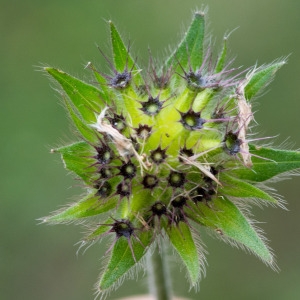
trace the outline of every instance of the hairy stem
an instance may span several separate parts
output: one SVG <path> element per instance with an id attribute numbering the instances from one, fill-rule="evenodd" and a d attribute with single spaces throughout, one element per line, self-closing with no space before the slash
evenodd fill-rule
<path id="1" fill-rule="evenodd" d="M 156 300 L 172 300 L 171 283 L 169 271 L 167 264 L 165 250 L 162 244 L 159 251 L 157 247 L 151 256 L 148 251 L 147 257 L 148 273 L 148 279 L 150 291 Z"/>

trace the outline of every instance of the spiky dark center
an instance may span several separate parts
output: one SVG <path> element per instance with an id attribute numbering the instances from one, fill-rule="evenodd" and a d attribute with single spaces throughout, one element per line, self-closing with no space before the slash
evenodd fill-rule
<path id="1" fill-rule="evenodd" d="M 102 168 L 101 168 L 99 172 L 101 176 L 101 178 L 108 178 L 112 177 L 113 173 L 111 169 L 109 168 L 104 167 Z"/>
<path id="2" fill-rule="evenodd" d="M 112 187 L 110 183 L 107 181 L 103 182 L 102 182 L 95 185 L 95 188 L 98 190 L 97 193 L 99 196 L 104 198 L 109 196 L 110 195 L 112 191 Z"/>
<path id="3" fill-rule="evenodd" d="M 148 174 L 143 177 L 142 184 L 143 184 L 145 188 L 152 189 L 157 186 L 158 182 L 158 178 L 154 175 Z"/>
<path id="4" fill-rule="evenodd" d="M 187 73 L 186 74 L 185 78 L 190 89 L 199 92 L 203 90 L 208 87 L 211 87 L 213 84 L 212 78 L 211 80 L 208 75 L 208 77 L 207 77 L 198 72 L 195 72 L 191 71 Z"/>
<path id="5" fill-rule="evenodd" d="M 151 151 L 150 153 L 151 153 L 150 157 L 152 161 L 156 164 L 160 164 L 160 163 L 164 162 L 167 157 L 166 153 L 166 149 L 161 149 L 160 145 L 157 149 Z"/>
<path id="6" fill-rule="evenodd" d="M 147 139 L 151 133 L 152 129 L 150 126 L 146 125 L 144 125 L 140 124 L 138 128 L 136 129 L 136 133 L 139 138 L 143 139 Z"/>
<path id="7" fill-rule="evenodd" d="M 158 97 L 154 98 L 151 96 L 150 95 L 147 102 L 141 102 L 142 106 L 141 110 L 148 115 L 155 115 L 161 110 L 163 103 L 159 101 L 159 99 Z"/>
<path id="8" fill-rule="evenodd" d="M 119 238 L 123 236 L 126 238 L 130 238 L 130 237 L 134 232 L 134 228 L 132 224 L 129 220 L 119 220 L 121 221 L 116 221 L 112 226 L 112 231 L 115 232 L 117 237 Z"/>
<path id="9" fill-rule="evenodd" d="M 130 196 L 131 192 L 131 187 L 130 183 L 123 181 L 119 184 L 118 183 L 117 190 L 117 195 L 118 193 L 121 197 L 126 197 Z"/>
<path id="10" fill-rule="evenodd" d="M 121 115 L 114 114 L 114 116 L 110 118 L 107 119 L 109 119 L 112 126 L 116 129 L 121 132 L 123 132 L 126 127 L 125 118 Z"/>
<path id="11" fill-rule="evenodd" d="M 161 216 L 166 214 L 167 212 L 167 208 L 165 204 L 161 202 L 157 202 L 153 204 L 151 208 L 151 213 L 152 211 L 153 215 L 155 215 L 159 217 L 161 217 Z"/>
<path id="12" fill-rule="evenodd" d="M 180 172 L 172 171 L 171 171 L 168 178 L 168 182 L 170 186 L 175 188 L 179 188 L 183 187 L 184 184 L 186 180 L 185 178 L 185 174 Z"/>
<path id="13" fill-rule="evenodd" d="M 171 205 L 175 208 L 182 208 L 186 205 L 188 198 L 184 196 L 179 196 L 172 200 Z"/>
<path id="14" fill-rule="evenodd" d="M 120 172 L 120 175 L 124 176 L 125 179 L 131 179 L 135 177 L 136 173 L 136 167 L 133 163 L 129 161 L 130 162 L 125 163 L 119 168 Z"/>
<path id="15" fill-rule="evenodd" d="M 231 131 L 227 133 L 224 140 L 224 149 L 231 155 L 236 155 L 240 152 L 241 148 L 240 147 L 242 143 L 242 140 L 237 137 L 239 136 Z"/>
<path id="16" fill-rule="evenodd" d="M 181 122 L 186 129 L 191 130 L 198 130 L 203 128 L 203 126 L 206 122 L 206 120 L 202 118 L 201 117 L 201 113 L 199 112 L 195 112 L 192 110 L 187 111 L 189 112 L 184 113 L 180 112 L 181 118 L 180 122 Z"/>
<path id="17" fill-rule="evenodd" d="M 113 157 L 113 152 L 108 146 L 104 145 L 101 147 L 95 147 L 95 148 L 97 152 L 96 158 L 100 164 L 108 164 L 112 160 L 114 156 Z"/>
<path id="18" fill-rule="evenodd" d="M 120 73 L 118 73 L 110 80 L 109 85 L 113 87 L 114 88 L 118 89 L 122 89 L 126 88 L 129 84 L 132 78 L 131 73 L 126 70 L 124 72 Z"/>

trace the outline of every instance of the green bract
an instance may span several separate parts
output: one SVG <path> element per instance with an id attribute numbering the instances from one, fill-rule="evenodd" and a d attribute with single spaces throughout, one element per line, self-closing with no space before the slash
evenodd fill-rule
<path id="1" fill-rule="evenodd" d="M 101 51 L 112 71 L 107 75 L 90 63 L 86 66 L 92 70 L 98 82 L 95 86 L 84 82 L 60 70 L 49 67 L 44 68 L 60 85 L 69 114 L 82 138 L 73 144 L 52 151 L 60 153 L 66 168 L 82 180 L 86 186 L 86 195 L 78 202 L 43 219 L 46 223 L 61 223 L 78 222 L 90 227 L 90 232 L 82 241 L 83 245 L 94 242 L 109 234 L 113 240 L 105 255 L 110 257 L 97 285 L 99 292 L 106 292 L 121 281 L 125 274 L 133 268 L 150 249 L 158 246 L 157 239 L 165 239 L 171 244 L 185 266 L 192 286 L 196 285 L 204 268 L 205 257 L 199 241 L 201 227 L 205 227 L 213 232 L 223 240 L 250 250 L 268 265 L 275 267 L 274 259 L 264 240 L 256 230 L 242 208 L 246 205 L 256 202 L 268 204 L 282 205 L 276 197 L 261 189 L 267 181 L 278 175 L 300 168 L 300 153 L 267 148 L 256 145 L 251 131 L 251 143 L 248 138 L 253 118 L 251 102 L 271 81 L 275 73 L 286 61 L 278 61 L 265 66 L 250 68 L 244 71 L 231 67 L 233 61 L 226 60 L 227 46 L 226 37 L 220 55 L 214 60 L 211 46 L 205 42 L 205 20 L 203 13 L 196 13 L 190 27 L 176 50 L 160 67 L 151 56 L 148 68 L 140 68 L 130 54 L 130 45 L 124 43 L 114 25 L 109 21 L 113 62 Z"/>

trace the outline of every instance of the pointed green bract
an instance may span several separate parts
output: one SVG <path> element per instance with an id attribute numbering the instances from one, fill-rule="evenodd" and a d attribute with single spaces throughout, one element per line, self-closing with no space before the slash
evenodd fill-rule
<path id="1" fill-rule="evenodd" d="M 200 13 L 195 13 L 194 18 L 183 39 L 175 51 L 167 61 L 166 65 L 169 67 L 172 64 L 177 65 L 177 60 L 181 65 L 185 70 L 189 67 L 194 69 L 200 67 L 203 59 L 203 48 L 205 28 L 205 21 L 203 13 L 199 12 Z M 179 70 L 180 68 L 178 65 L 176 70 Z"/>
<path id="2" fill-rule="evenodd" d="M 98 195 L 94 192 L 85 196 L 82 200 L 75 204 L 62 210 L 61 210 L 49 217 L 46 217 L 44 221 L 51 223 L 67 223 L 80 220 L 86 218 L 102 214 L 114 208 L 117 202 L 118 201 L 104 201 L 100 199 Z"/>
<path id="3" fill-rule="evenodd" d="M 269 265 L 273 265 L 273 257 L 269 250 L 261 238 L 238 208 L 230 201 L 224 197 L 214 199 L 213 206 L 213 210 L 202 204 L 201 209 L 202 216 L 199 214 L 199 221 L 209 228 L 210 228 L 219 234 L 221 238 L 229 238 L 229 241 L 245 247 L 248 249 Z"/>
<path id="4" fill-rule="evenodd" d="M 89 65 L 90 67 L 93 71 L 94 77 L 95 77 L 97 81 L 100 85 L 99 90 L 101 92 L 100 97 L 102 103 L 109 104 L 111 101 L 111 97 L 113 97 L 113 94 L 110 89 L 107 83 L 107 80 L 98 72 L 96 70 L 92 64 L 90 62 Z M 102 109 L 102 104 L 101 107 Z"/>
<path id="5" fill-rule="evenodd" d="M 219 55 L 215 70 L 215 73 L 218 73 L 222 71 L 225 66 L 227 55 L 227 37 L 224 37 L 223 40 L 223 46 L 222 50 Z"/>
<path id="6" fill-rule="evenodd" d="M 79 132 L 85 140 L 92 142 L 95 142 L 100 139 L 99 138 L 94 130 L 83 121 L 75 112 L 72 106 L 67 99 L 63 99 L 65 100 L 65 104 L 69 112 L 71 118 L 74 124 Z"/>
<path id="7" fill-rule="evenodd" d="M 116 242 L 111 255 L 110 259 L 106 268 L 102 274 L 98 286 L 100 291 L 104 291 L 113 288 L 123 277 L 125 275 L 133 268 L 138 261 L 143 257 L 146 252 L 146 248 L 144 248 L 149 246 L 151 239 L 151 235 L 147 232 L 143 232 L 137 237 L 140 239 L 141 243 L 137 240 L 132 236 L 131 239 L 132 247 L 134 254 L 135 260 L 132 253 L 127 239 L 123 237 L 119 238 Z M 144 246 L 140 245 L 143 244 Z"/>
<path id="8" fill-rule="evenodd" d="M 273 178 L 300 168 L 300 152 L 296 151 L 281 150 L 268 148 L 251 146 L 250 151 L 252 155 L 253 153 L 252 159 L 253 165 L 252 169 L 246 168 L 239 168 L 231 170 L 230 173 L 240 179 L 245 180 L 256 182 L 261 182 L 269 180 Z"/>
<path id="9" fill-rule="evenodd" d="M 140 83 L 142 83 L 142 78 L 136 65 L 136 63 L 132 58 L 129 52 L 129 46 L 126 47 L 119 33 L 114 24 L 111 21 L 109 22 L 110 26 L 110 31 L 113 54 L 113 57 L 115 65 L 116 70 L 121 73 L 127 68 L 128 71 L 132 70 L 134 74 L 133 75 L 135 76 L 135 80 L 139 82 Z"/>
<path id="10" fill-rule="evenodd" d="M 254 198 L 266 201 L 267 202 L 275 204 L 278 204 L 278 201 L 268 194 L 255 186 L 246 182 L 230 176 L 223 173 L 224 174 L 221 174 L 219 179 L 222 183 L 222 187 L 219 187 L 219 192 L 228 196 L 240 198 Z"/>
<path id="11" fill-rule="evenodd" d="M 183 222 L 179 222 L 177 226 L 168 227 L 166 231 L 171 243 L 176 251 L 179 255 L 183 263 L 186 268 L 191 284 L 191 286 L 195 286 L 200 278 L 201 271 L 201 267 L 203 268 L 205 267 L 200 265 L 200 260 L 196 245 L 191 233 L 189 226 Z"/>
<path id="12" fill-rule="evenodd" d="M 92 165 L 96 162 L 91 157 L 94 150 L 91 145 L 85 142 L 77 142 L 67 146 L 61 147 L 53 151 L 55 152 L 59 152 L 61 155 L 66 168 L 67 169 L 73 172 L 78 176 L 84 181 L 89 184 L 95 179 L 97 175 L 93 174 L 93 169 Z"/>
<path id="13" fill-rule="evenodd" d="M 275 73 L 287 62 L 283 61 L 279 61 L 266 66 L 262 66 L 256 69 L 254 69 L 253 73 L 250 74 L 250 77 L 248 82 L 245 88 L 245 98 L 249 100 L 256 96 L 271 82 L 274 77 Z"/>
<path id="14" fill-rule="evenodd" d="M 95 112 L 97 112 L 104 107 L 104 103 L 101 100 L 101 92 L 97 88 L 82 81 L 60 70 L 54 68 L 46 67 L 45 69 L 61 86 L 81 115 L 86 122 L 91 122 L 95 120 Z"/>

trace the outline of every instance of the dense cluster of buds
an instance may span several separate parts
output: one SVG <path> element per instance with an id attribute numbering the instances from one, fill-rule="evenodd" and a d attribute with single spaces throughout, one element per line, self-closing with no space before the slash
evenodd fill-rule
<path id="1" fill-rule="evenodd" d="M 97 80 L 97 86 L 86 83 L 62 71 L 48 67 L 44 68 L 62 87 L 66 106 L 80 136 L 80 140 L 70 145 L 52 150 L 60 153 L 66 167 L 82 179 L 86 186 L 86 197 L 42 220 L 49 223 L 79 222 L 92 229 L 82 241 L 83 245 L 94 242 L 105 236 L 112 236 L 112 242 L 105 254 L 110 257 L 98 284 L 99 290 L 106 291 L 121 280 L 162 237 L 170 242 L 185 266 L 192 286 L 196 285 L 204 268 L 204 258 L 199 239 L 201 228 L 205 227 L 225 241 L 248 249 L 271 266 L 275 267 L 272 255 L 261 236 L 246 215 L 243 207 L 256 201 L 267 204 L 281 204 L 277 198 L 261 189 L 262 184 L 275 176 L 300 166 L 283 166 L 279 162 L 289 155 L 300 155 L 295 152 L 281 151 L 255 145 L 257 139 L 250 130 L 253 119 L 252 101 L 270 81 L 275 73 L 286 61 L 277 61 L 268 65 L 242 70 L 232 67 L 233 61 L 227 61 L 227 36 L 218 57 L 213 54 L 212 45 L 205 40 L 205 18 L 203 12 L 195 13 L 192 23 L 182 41 L 170 57 L 159 67 L 151 55 L 147 70 L 140 69 L 130 53 L 130 47 L 124 43 L 114 25 L 109 21 L 113 56 L 112 60 L 99 49 L 111 69 L 111 74 L 104 73 L 91 63 L 86 64 Z"/>

